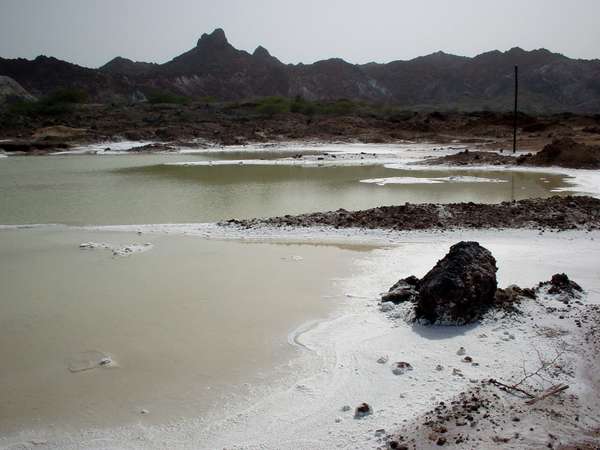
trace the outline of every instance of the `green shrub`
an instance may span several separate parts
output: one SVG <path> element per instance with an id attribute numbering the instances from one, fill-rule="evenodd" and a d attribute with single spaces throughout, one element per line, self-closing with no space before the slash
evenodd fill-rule
<path id="1" fill-rule="evenodd" d="M 310 116 L 315 115 L 318 111 L 317 105 L 313 102 L 305 100 L 302 96 L 296 96 L 291 104 L 290 109 L 291 112 L 302 114 Z"/>
<path id="2" fill-rule="evenodd" d="M 70 88 L 58 90 L 44 97 L 37 101 L 22 100 L 18 100 L 12 103 L 8 109 L 9 114 L 28 116 L 50 116 L 66 114 L 70 112 L 74 109 L 74 105 L 86 102 L 88 97 L 86 92 L 79 89 Z"/>
<path id="3" fill-rule="evenodd" d="M 178 104 L 180 105 L 189 103 L 190 99 L 187 97 L 174 94 L 170 92 L 164 91 L 156 91 L 146 95 L 149 104 Z"/>
<path id="4" fill-rule="evenodd" d="M 291 103 L 289 99 L 282 97 L 265 97 L 257 102 L 256 107 L 256 112 L 261 115 L 271 117 L 277 114 L 285 113 L 290 111 L 291 107 Z"/>
<path id="5" fill-rule="evenodd" d="M 345 99 L 341 99 L 334 102 L 330 103 L 325 106 L 324 111 L 327 114 L 339 116 L 337 115 L 346 115 L 350 114 L 356 110 L 358 105 L 353 102 L 353 101 Z"/>
<path id="6" fill-rule="evenodd" d="M 54 92 L 49 95 L 40 101 L 48 105 L 67 104 L 79 104 L 87 102 L 88 98 L 88 93 L 80 89 L 72 88 L 64 88 L 66 89 L 61 89 Z"/>
<path id="7" fill-rule="evenodd" d="M 210 104 L 210 103 L 214 103 L 217 101 L 215 97 L 211 96 L 203 96 L 198 99 L 200 102 Z"/>

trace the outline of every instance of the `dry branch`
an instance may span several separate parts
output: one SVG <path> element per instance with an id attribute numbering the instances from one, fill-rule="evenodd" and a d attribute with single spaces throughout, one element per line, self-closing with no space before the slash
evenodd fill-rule
<path id="1" fill-rule="evenodd" d="M 532 399 L 527 401 L 526 404 L 531 405 L 535 404 L 539 401 L 551 396 L 555 395 L 569 388 L 569 386 L 564 384 L 559 384 L 550 387 L 544 391 L 539 395 Z"/>

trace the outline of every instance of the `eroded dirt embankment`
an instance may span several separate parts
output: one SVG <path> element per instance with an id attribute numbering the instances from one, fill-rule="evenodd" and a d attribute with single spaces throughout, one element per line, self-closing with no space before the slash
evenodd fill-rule
<path id="1" fill-rule="evenodd" d="M 580 169 L 600 169 L 600 146 L 577 142 L 570 138 L 556 139 L 537 153 L 521 155 L 517 157 L 491 152 L 466 150 L 462 152 L 438 158 L 427 159 L 424 163 L 428 165 L 445 165 L 460 166 L 483 165 L 514 165 L 536 167 L 544 167 L 553 166 Z"/>
<path id="2" fill-rule="evenodd" d="M 233 219 L 220 224 L 251 228 L 261 226 L 321 227 L 408 230 L 475 228 L 538 228 L 558 230 L 580 229 L 587 230 L 600 229 L 600 199 L 586 196 L 571 196 L 563 197 L 556 196 L 546 199 L 532 199 L 496 204 L 459 203 L 453 204 L 410 204 L 381 207 L 357 211 L 349 211 L 342 209 L 335 211 L 312 213 L 293 216 L 289 215 L 271 218 L 242 220 Z"/>

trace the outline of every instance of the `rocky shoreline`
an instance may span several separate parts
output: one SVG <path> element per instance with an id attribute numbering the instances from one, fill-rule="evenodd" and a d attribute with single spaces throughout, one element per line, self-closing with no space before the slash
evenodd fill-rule
<path id="1" fill-rule="evenodd" d="M 219 223 L 224 226 L 234 226 L 247 229 L 264 226 L 279 227 L 317 227 L 383 229 L 400 231 L 411 230 L 443 230 L 458 229 L 523 228 L 561 231 L 574 229 L 593 230 L 600 228 L 600 199 L 587 196 L 554 196 L 546 199 L 531 199 L 495 204 L 458 203 L 452 204 L 409 204 L 394 206 L 387 206 L 358 211 L 349 211 L 342 209 L 335 211 L 312 213 L 293 216 L 289 215 L 278 217 L 243 220 L 233 219 Z"/>

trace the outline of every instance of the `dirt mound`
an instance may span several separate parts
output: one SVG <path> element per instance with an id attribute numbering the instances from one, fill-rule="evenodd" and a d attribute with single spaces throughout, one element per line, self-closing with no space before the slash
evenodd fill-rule
<path id="1" fill-rule="evenodd" d="M 32 137 L 35 139 L 44 139 L 61 138 L 66 139 L 82 137 L 88 135 L 88 130 L 83 128 L 74 128 L 66 126 L 58 125 L 56 126 L 51 126 L 38 129 L 33 132 Z"/>
<path id="2" fill-rule="evenodd" d="M 455 154 L 437 158 L 429 159 L 423 162 L 419 162 L 419 164 L 436 165 L 470 166 L 471 165 L 511 165 L 516 163 L 517 159 L 514 157 L 503 155 L 494 152 L 478 151 L 472 151 L 468 150 Z"/>
<path id="3" fill-rule="evenodd" d="M 571 168 L 596 169 L 600 168 L 600 146 L 595 146 L 578 143 L 570 138 L 563 138 L 554 141 L 550 144 L 546 145 L 541 151 L 535 154 L 520 157 L 517 162 L 518 164 L 534 166 L 557 166 Z"/>
<path id="4" fill-rule="evenodd" d="M 459 203 L 443 205 L 433 204 L 410 204 L 382 207 L 358 211 L 349 211 L 342 209 L 335 211 L 260 219 L 238 220 L 233 219 L 220 224 L 251 228 L 261 226 L 321 227 L 408 230 L 472 228 L 541 228 L 561 230 L 574 229 L 592 230 L 600 228 L 600 199 L 584 196 L 556 196 L 546 199 L 532 199 L 496 204 Z"/>

